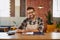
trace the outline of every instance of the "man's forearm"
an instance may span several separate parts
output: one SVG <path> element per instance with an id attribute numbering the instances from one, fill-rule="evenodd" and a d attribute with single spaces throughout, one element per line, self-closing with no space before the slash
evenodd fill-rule
<path id="1" fill-rule="evenodd" d="M 17 29 L 16 33 L 17 32 L 40 32 L 36 29 L 30 30 L 25 30 Z"/>
<path id="2" fill-rule="evenodd" d="M 17 29 L 16 33 L 17 32 L 25 32 L 25 30 Z"/>
<path id="3" fill-rule="evenodd" d="M 26 30 L 26 32 L 39 32 L 39 30 L 35 29 L 31 30 Z"/>

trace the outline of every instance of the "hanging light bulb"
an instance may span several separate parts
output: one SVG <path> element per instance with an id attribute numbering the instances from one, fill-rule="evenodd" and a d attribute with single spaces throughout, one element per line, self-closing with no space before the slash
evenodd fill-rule
<path id="1" fill-rule="evenodd" d="M 40 9 L 44 8 L 42 3 L 44 3 L 40 0 L 38 1 L 39 3 L 38 8 Z"/>
<path id="2" fill-rule="evenodd" d="M 37 7 L 40 9 L 45 8 L 41 5 Z"/>

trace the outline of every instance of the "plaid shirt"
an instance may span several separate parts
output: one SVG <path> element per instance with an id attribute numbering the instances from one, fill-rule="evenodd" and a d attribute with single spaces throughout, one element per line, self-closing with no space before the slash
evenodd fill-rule
<path id="1" fill-rule="evenodd" d="M 18 28 L 21 29 L 25 29 L 29 23 L 29 25 L 35 25 L 37 22 L 38 26 L 38 30 L 41 29 L 45 28 L 44 27 L 44 24 L 42 19 L 40 18 L 36 18 L 35 22 L 34 20 L 33 22 L 30 18 L 26 18 L 21 24 L 22 25 Z"/>

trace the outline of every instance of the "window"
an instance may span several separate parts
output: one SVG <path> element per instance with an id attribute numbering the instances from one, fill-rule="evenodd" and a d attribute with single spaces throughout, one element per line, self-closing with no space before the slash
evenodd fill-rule
<path id="1" fill-rule="evenodd" d="M 0 0 L 0 17 L 10 17 L 10 0 Z"/>
<path id="2" fill-rule="evenodd" d="M 53 17 L 60 17 L 60 0 L 53 0 Z"/>
<path id="3" fill-rule="evenodd" d="M 15 0 L 0 0 L 0 17 L 15 17 Z"/>

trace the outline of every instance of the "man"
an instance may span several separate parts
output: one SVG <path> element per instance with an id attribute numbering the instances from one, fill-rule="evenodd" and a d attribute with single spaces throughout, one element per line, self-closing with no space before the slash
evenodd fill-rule
<path id="1" fill-rule="evenodd" d="M 28 7 L 27 10 L 27 18 L 22 22 L 20 27 L 19 28 L 18 30 L 17 28 L 17 32 L 40 32 L 38 31 L 43 32 L 44 27 L 43 20 L 40 18 L 35 16 L 36 14 L 35 13 L 35 9 L 32 7 Z"/>

